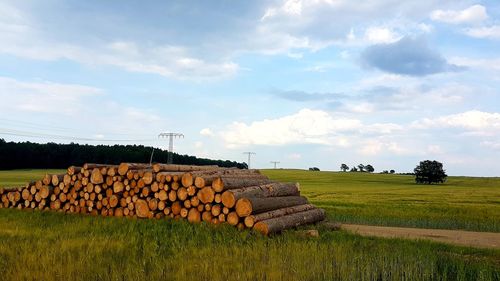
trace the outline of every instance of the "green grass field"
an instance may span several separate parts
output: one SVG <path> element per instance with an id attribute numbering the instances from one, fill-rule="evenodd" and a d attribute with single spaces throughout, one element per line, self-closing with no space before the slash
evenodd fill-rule
<path id="1" fill-rule="evenodd" d="M 457 247 L 424 241 L 414 241 L 363 237 L 340 231 L 330 231 L 316 225 L 321 234 L 320 238 L 302 238 L 293 231 L 287 231 L 282 235 L 266 238 L 250 231 L 240 231 L 226 226 L 191 225 L 185 222 L 169 220 L 142 220 L 94 217 L 47 212 L 0 209 L 0 280 L 500 280 L 500 251 Z M 314 203 L 326 209 L 331 220 L 390 225 L 401 225 L 498 231 L 500 183 L 499 179 L 451 178 L 445 186 L 418 186 L 413 184 L 411 176 L 352 174 L 282 170 L 265 170 L 266 174 L 275 179 L 301 182 L 302 193 Z M 45 171 L 1 171 L 0 186 L 9 186 L 21 184 L 30 179 L 40 177 Z"/>
<path id="2" fill-rule="evenodd" d="M 359 173 L 319 172 L 296 170 L 264 170 L 263 172 L 271 178 L 283 181 L 300 181 L 302 194 L 308 197 L 312 203 L 326 210 L 329 218 L 335 221 L 365 224 L 418 227 L 425 228 L 459 229 L 481 231 L 500 232 L 500 178 L 449 177 L 445 184 L 437 185 L 416 185 L 412 176 L 400 175 L 390 175 Z"/>

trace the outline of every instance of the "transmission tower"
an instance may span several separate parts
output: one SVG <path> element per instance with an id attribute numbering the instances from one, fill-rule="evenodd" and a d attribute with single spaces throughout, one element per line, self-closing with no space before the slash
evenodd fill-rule
<path id="1" fill-rule="evenodd" d="M 248 154 L 248 160 L 247 165 L 248 163 L 248 169 L 250 169 L 251 154 L 252 155 L 256 155 L 256 153 L 254 152 L 243 152 L 243 154 Z"/>
<path id="2" fill-rule="evenodd" d="M 281 163 L 278 161 L 271 161 L 269 162 L 274 164 L 274 169 L 278 168 L 277 167 L 277 164 Z"/>
<path id="3" fill-rule="evenodd" d="M 161 138 L 164 137 L 168 137 L 169 139 L 169 144 L 168 153 L 167 164 L 172 164 L 173 162 L 173 142 L 174 138 L 178 137 L 181 138 L 181 137 L 184 138 L 184 135 L 180 133 L 162 133 L 157 137 Z"/>

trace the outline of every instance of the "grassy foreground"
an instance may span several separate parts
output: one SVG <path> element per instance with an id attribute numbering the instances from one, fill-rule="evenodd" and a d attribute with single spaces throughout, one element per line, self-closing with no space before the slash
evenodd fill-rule
<path id="1" fill-rule="evenodd" d="M 205 225 L 191 225 L 185 222 L 168 220 L 139 220 L 68 215 L 53 212 L 23 211 L 0 209 L 0 275 L 2 280 L 500 280 L 500 251 L 470 249 L 446 246 L 430 242 L 378 239 L 366 238 L 342 232 L 333 232 L 320 229 L 321 238 L 301 238 L 292 231 L 270 238 L 266 238 L 250 231 L 239 232 L 231 227 L 213 227 Z"/>
<path id="2" fill-rule="evenodd" d="M 455 247 L 431 242 L 361 237 L 341 231 L 334 232 L 318 227 L 321 234 L 320 238 L 302 238 L 294 231 L 287 231 L 282 235 L 266 238 L 250 231 L 240 232 L 231 227 L 214 227 L 203 224 L 193 225 L 181 221 L 165 220 L 141 220 L 96 217 L 24 210 L 0 209 L 0 280 L 396 280 L 500 280 L 500 251 Z M 315 204 L 327 209 L 329 218 L 340 221 L 372 223 L 376 224 L 421 226 L 498 231 L 499 205 L 499 179 L 452 178 L 445 186 L 414 186 L 411 177 L 390 175 L 347 174 L 339 173 L 278 170 L 263 171 L 272 178 L 300 182 L 303 193 Z M 31 179 L 40 178 L 46 171 L 2 171 L 0 175 L 0 186 L 21 185 Z"/>
<path id="3" fill-rule="evenodd" d="M 301 193 L 317 206 L 325 209 L 330 220 L 351 223 L 428 228 L 457 229 L 480 231 L 500 232 L 500 178 L 449 177 L 445 184 L 437 185 L 416 185 L 412 176 L 359 173 L 320 172 L 297 170 L 262 170 L 265 174 L 274 179 L 285 181 L 296 181 L 301 183 Z"/>

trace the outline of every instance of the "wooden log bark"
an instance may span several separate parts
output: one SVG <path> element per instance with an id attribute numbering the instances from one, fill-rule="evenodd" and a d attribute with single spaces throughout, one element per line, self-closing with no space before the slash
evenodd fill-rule
<path id="1" fill-rule="evenodd" d="M 272 183 L 263 185 L 240 188 L 241 189 L 234 189 L 225 191 L 222 195 L 222 202 L 225 207 L 231 208 L 235 205 L 237 200 L 241 198 L 248 197 L 257 197 L 261 198 L 268 197 L 293 196 L 300 196 L 299 183 L 282 183 L 276 182 Z"/>
<path id="2" fill-rule="evenodd" d="M 241 217 L 245 217 L 250 215 L 277 209 L 287 207 L 306 204 L 308 203 L 307 198 L 300 196 L 287 196 L 283 197 L 279 197 L 257 198 L 242 198 L 237 201 L 235 208 L 237 214 Z"/>
<path id="3" fill-rule="evenodd" d="M 199 188 L 206 186 L 213 185 L 214 180 L 220 180 L 219 177 L 226 176 L 254 177 L 258 176 L 262 176 L 258 170 L 253 170 L 231 169 L 217 169 L 219 170 L 199 171 L 195 171 L 190 173 L 194 179 L 194 185 Z M 218 183 L 211 187 L 218 188 Z"/>
<path id="4" fill-rule="evenodd" d="M 88 163 L 86 163 L 83 165 L 83 169 L 88 170 L 93 170 L 95 168 L 104 168 L 109 166 L 113 166 L 112 165 L 104 164 Z"/>
<path id="5" fill-rule="evenodd" d="M 121 163 L 118 167 L 118 174 L 122 176 L 126 175 L 129 170 L 146 169 L 150 168 L 152 167 L 148 164 L 142 163 Z"/>
<path id="6" fill-rule="evenodd" d="M 249 228 L 253 227 L 254 224 L 261 221 L 273 218 L 281 217 L 287 215 L 300 212 L 311 210 L 316 208 L 314 205 L 310 204 L 303 204 L 305 205 L 301 205 L 290 207 L 281 208 L 279 209 L 261 213 L 254 215 L 250 215 L 246 217 L 245 216 L 244 222 L 245 226 Z"/>
<path id="7" fill-rule="evenodd" d="M 256 174 L 257 175 L 245 176 L 246 177 L 240 176 L 221 176 L 213 180 L 212 184 L 212 188 L 217 192 L 221 192 L 225 190 L 240 188 L 251 186 L 261 185 L 271 183 L 273 182 L 265 176 Z"/>
<path id="8" fill-rule="evenodd" d="M 314 209 L 306 211 L 297 213 L 295 213 L 279 217 L 261 221 L 257 223 L 253 226 L 253 229 L 265 235 L 280 232 L 286 229 L 297 227 L 301 225 L 313 223 L 321 221 L 325 219 L 325 211 L 322 209 Z"/>
<path id="9" fill-rule="evenodd" d="M 67 173 L 69 175 L 74 175 L 78 173 L 80 173 L 80 172 L 82 168 L 83 167 L 71 166 L 69 168 L 68 166 Z"/>
<path id="10" fill-rule="evenodd" d="M 201 170 L 214 170 L 219 168 L 218 166 L 212 165 L 201 166 L 183 165 L 170 164 L 154 163 L 152 168 L 154 172 L 158 173 L 159 172 L 165 171 L 180 172 L 185 172 Z"/>

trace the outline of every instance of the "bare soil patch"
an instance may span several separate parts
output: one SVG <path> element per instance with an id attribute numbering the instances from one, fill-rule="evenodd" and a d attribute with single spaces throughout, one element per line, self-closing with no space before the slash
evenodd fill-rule
<path id="1" fill-rule="evenodd" d="M 458 245 L 482 248 L 500 249 L 500 233 L 486 232 L 479 232 L 456 230 L 432 229 L 409 228 L 362 225 L 342 224 L 341 229 L 365 236 L 372 236 L 390 238 L 424 239 Z"/>

